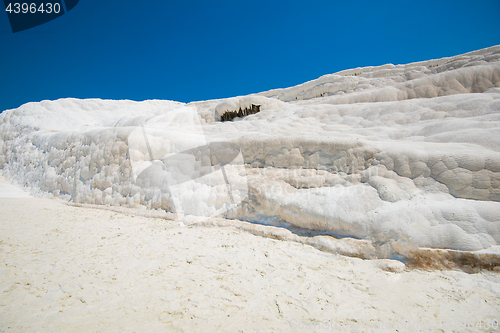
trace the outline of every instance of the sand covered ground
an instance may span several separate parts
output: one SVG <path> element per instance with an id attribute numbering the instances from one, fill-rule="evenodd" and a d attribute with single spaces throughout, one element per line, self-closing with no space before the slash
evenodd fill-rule
<path id="1" fill-rule="evenodd" d="M 495 332 L 493 321 L 500 319 L 500 277 L 498 273 L 485 271 L 475 274 L 468 274 L 461 271 L 427 271 L 414 269 L 397 273 L 381 270 L 377 261 L 363 260 L 320 251 L 308 245 L 257 236 L 233 227 L 188 226 L 181 222 L 123 214 L 107 210 L 68 206 L 60 200 L 31 197 L 2 179 L 0 185 L 0 331 L 15 332 L 326 332 L 334 331 L 359 332 Z"/>

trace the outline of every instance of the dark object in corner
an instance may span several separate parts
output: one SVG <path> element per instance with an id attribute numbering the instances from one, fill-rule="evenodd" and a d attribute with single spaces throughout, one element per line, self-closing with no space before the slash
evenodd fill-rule
<path id="1" fill-rule="evenodd" d="M 241 107 L 238 112 L 234 111 L 227 111 L 223 114 L 221 116 L 221 121 L 230 121 L 237 117 L 241 117 L 253 114 L 260 112 L 260 109 L 261 105 L 256 105 L 252 104 L 250 108 L 246 108 L 242 110 Z"/>

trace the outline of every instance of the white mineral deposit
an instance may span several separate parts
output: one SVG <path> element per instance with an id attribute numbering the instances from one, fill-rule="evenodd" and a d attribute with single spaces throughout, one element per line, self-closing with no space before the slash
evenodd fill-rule
<path id="1" fill-rule="evenodd" d="M 129 101 L 64 99 L 31 103 L 0 113 L 0 264 L 0 328 L 5 331 L 58 332 L 268 332 L 357 331 L 412 332 L 419 331 L 470 332 L 499 330 L 500 311 L 500 45 L 457 56 L 408 64 L 357 68 L 330 74 L 293 87 L 231 98 L 188 103 L 154 100 L 139 102 Z"/>

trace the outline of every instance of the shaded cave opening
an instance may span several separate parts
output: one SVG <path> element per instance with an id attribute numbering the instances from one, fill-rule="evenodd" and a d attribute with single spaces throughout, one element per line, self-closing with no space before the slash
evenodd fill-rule
<path id="1" fill-rule="evenodd" d="M 239 117 L 243 117 L 249 115 L 259 113 L 261 105 L 257 105 L 253 104 L 248 108 L 243 109 L 241 108 L 237 111 L 228 111 L 224 112 L 221 116 L 221 121 L 231 121 L 235 118 Z"/>

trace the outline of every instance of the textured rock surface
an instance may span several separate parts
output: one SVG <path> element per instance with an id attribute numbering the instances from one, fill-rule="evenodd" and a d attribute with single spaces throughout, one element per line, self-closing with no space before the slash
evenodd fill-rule
<path id="1" fill-rule="evenodd" d="M 78 203 L 156 208 L 189 215 L 210 216 L 220 215 L 261 223 L 323 231 L 333 234 L 371 240 L 383 257 L 394 255 L 394 244 L 415 244 L 419 246 L 465 250 L 484 249 L 500 243 L 500 58 L 499 46 L 459 56 L 405 65 L 359 68 L 325 76 L 298 86 L 254 95 L 186 104 L 167 101 L 134 102 L 69 99 L 26 104 L 17 109 L 5 111 L 0 115 L 0 164 L 6 177 L 31 189 L 33 193 L 50 193 Z M 201 146 L 211 147 L 218 142 L 230 142 L 240 148 L 234 160 L 222 169 L 222 161 L 234 152 L 181 154 Z M 247 109 L 259 104 L 261 112 L 228 122 L 220 122 L 224 113 Z"/>

